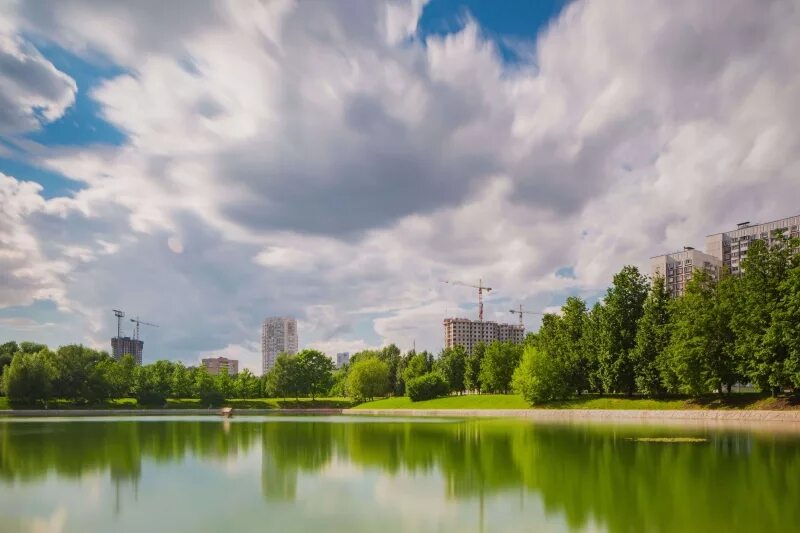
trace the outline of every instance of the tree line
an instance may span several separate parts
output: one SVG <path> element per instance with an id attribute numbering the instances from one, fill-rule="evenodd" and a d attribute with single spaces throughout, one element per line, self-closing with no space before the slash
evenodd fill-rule
<path id="1" fill-rule="evenodd" d="M 787 390 L 800 391 L 800 266 L 799 241 L 777 233 L 769 245 L 762 240 L 752 241 L 738 277 L 724 271 L 717 280 L 702 270 L 695 270 L 682 296 L 670 298 L 664 278 L 658 277 L 650 281 L 634 267 L 627 266 L 615 276 L 603 299 L 590 308 L 578 297 L 568 298 L 560 313 L 545 315 L 540 330 L 528 337 L 520 366 L 515 372 L 513 388 L 532 402 L 562 399 L 585 392 L 657 395 L 670 394 L 702 395 L 712 392 L 730 392 L 735 383 L 751 384 L 759 390 L 775 395 Z"/>

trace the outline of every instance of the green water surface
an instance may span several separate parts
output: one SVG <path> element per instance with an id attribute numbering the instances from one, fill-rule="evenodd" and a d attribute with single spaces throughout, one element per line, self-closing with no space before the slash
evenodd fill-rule
<path id="1" fill-rule="evenodd" d="M 787 531 L 800 529 L 800 438 L 795 435 L 756 432 L 597 425 L 544 425 L 527 421 L 345 417 L 239 417 L 228 421 L 213 417 L 175 417 L 40 419 L 0 419 L 0 531 L 159 532 L 317 531 L 322 532 L 469 531 Z"/>

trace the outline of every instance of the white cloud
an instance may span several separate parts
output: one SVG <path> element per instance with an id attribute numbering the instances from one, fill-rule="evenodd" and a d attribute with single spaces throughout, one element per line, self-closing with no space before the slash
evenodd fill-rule
<path id="1" fill-rule="evenodd" d="M 800 165 L 800 81 L 798 11 L 792 0 L 732 1 L 710 7 L 690 0 L 668 4 L 655 0 L 574 1 L 537 41 L 532 62 L 508 68 L 473 19 L 454 35 L 414 39 L 421 3 L 271 3 L 257 9 L 235 1 L 195 7 L 184 19 L 178 1 L 162 12 L 129 2 L 107 2 L 102 9 L 78 0 L 68 0 L 48 11 L 35 1 L 17 5 L 14 21 L 27 32 L 56 42 L 93 61 L 102 56 L 127 71 L 92 90 L 105 118 L 129 136 L 125 146 L 44 150 L 39 161 L 85 185 L 71 197 L 44 201 L 35 186 L 7 178 L 1 189 L 14 208 L 0 215 L 5 261 L 15 261 L 15 283 L 0 289 L 0 305 L 20 305 L 38 298 L 56 298 L 89 316 L 89 333 L 99 339 L 111 323 L 103 310 L 122 303 L 165 324 L 150 343 L 190 361 L 218 347 L 237 352 L 259 369 L 258 324 L 265 315 L 292 314 L 301 319 L 301 343 L 334 353 L 390 343 L 436 350 L 440 347 L 443 314 L 473 315 L 474 296 L 468 291 L 447 291 L 439 279 L 483 280 L 495 289 L 487 300 L 487 314 L 499 319 L 521 301 L 529 309 L 558 308 L 566 293 L 597 295 L 624 263 L 645 265 L 649 256 L 687 244 L 702 246 L 704 235 L 730 227 L 738 220 L 764 220 L 796 214 Z M 562 267 L 571 267 L 576 277 L 555 276 Z"/>

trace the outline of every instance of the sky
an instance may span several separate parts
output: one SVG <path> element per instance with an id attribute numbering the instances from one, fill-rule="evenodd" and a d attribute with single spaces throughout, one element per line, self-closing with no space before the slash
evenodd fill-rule
<path id="1" fill-rule="evenodd" d="M 239 358 L 241 366 L 260 371 L 260 323 L 266 316 L 296 316 L 301 348 L 318 348 L 331 355 L 394 343 L 404 349 L 441 350 L 444 316 L 477 316 L 476 292 L 441 280 L 482 281 L 493 288 L 486 301 L 486 318 L 514 323 L 510 308 L 553 311 L 571 294 L 595 302 L 624 264 L 648 271 L 649 257 L 691 245 L 702 249 L 705 235 L 733 228 L 738 221 L 768 221 L 800 213 L 800 3 L 796 0 L 672 0 L 409 1 L 107 0 L 0 0 L 0 340 L 34 340 L 56 346 L 76 342 L 108 350 L 116 325 L 113 308 L 160 326 L 142 328 L 145 362 L 166 358 L 193 364 L 210 354 Z M 536 330 L 538 317 L 526 316 L 526 327 Z"/>

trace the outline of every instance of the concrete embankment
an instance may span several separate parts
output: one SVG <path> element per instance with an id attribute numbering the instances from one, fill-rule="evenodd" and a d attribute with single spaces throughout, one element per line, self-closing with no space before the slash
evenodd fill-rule
<path id="1" fill-rule="evenodd" d="M 153 409 L 26 409 L 0 410 L 0 416 L 27 417 L 97 417 L 120 416 L 223 416 L 222 410 L 216 408 L 212 409 L 171 409 L 167 408 L 161 409 Z M 337 415 L 342 413 L 343 409 L 321 409 L 233 409 L 232 414 L 237 416 L 242 415 Z"/>
<path id="2" fill-rule="evenodd" d="M 589 409 L 417 409 L 344 409 L 341 413 L 351 415 L 406 416 L 460 417 L 512 417 L 539 420 L 632 420 L 636 421 L 651 420 L 692 420 L 715 421 L 726 420 L 784 422 L 800 423 L 800 410 L 771 411 L 765 410 L 615 410 Z"/>

